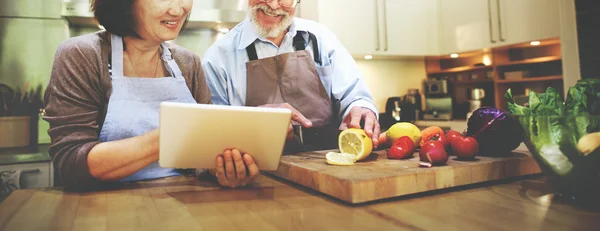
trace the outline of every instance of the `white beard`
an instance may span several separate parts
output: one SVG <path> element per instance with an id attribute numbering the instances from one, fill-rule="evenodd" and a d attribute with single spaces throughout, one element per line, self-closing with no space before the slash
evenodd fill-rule
<path id="1" fill-rule="evenodd" d="M 282 9 L 274 10 L 265 4 L 258 4 L 250 9 L 248 13 L 254 27 L 259 35 L 264 38 L 273 38 L 277 37 L 282 34 L 285 30 L 289 28 L 293 21 L 293 17 L 290 17 L 289 13 Z M 270 28 L 261 25 L 258 19 L 258 10 L 262 10 L 267 13 L 271 14 L 282 15 L 282 20 L 277 26 Z"/>

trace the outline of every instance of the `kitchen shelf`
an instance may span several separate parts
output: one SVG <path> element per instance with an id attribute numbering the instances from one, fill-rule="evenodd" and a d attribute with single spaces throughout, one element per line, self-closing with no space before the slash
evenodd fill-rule
<path id="1" fill-rule="evenodd" d="M 543 57 L 528 59 L 501 64 L 496 64 L 497 67 L 501 67 L 517 65 L 529 64 L 540 63 L 556 61 L 562 60 L 560 56 L 546 56 L 548 57 Z"/>
<path id="2" fill-rule="evenodd" d="M 455 81 L 454 84 L 470 84 L 487 83 L 491 83 L 495 82 L 491 79 L 483 79 L 479 80 L 475 80 L 461 81 Z"/>
<path id="3" fill-rule="evenodd" d="M 492 69 L 492 66 L 465 66 L 463 67 L 459 67 L 447 69 L 440 71 L 432 72 L 428 73 L 431 75 L 438 74 L 446 74 L 464 72 L 476 70 L 479 70 Z"/>
<path id="4" fill-rule="evenodd" d="M 509 80 L 498 80 L 495 82 L 499 84 L 516 83 L 537 82 L 547 81 L 560 80 L 564 79 L 563 78 L 563 76 L 546 76 L 544 77 L 531 77 L 519 79 Z"/>

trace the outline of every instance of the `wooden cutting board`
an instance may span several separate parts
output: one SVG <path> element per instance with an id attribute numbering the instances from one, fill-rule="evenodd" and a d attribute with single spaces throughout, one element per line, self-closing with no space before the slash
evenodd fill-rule
<path id="1" fill-rule="evenodd" d="M 537 164 L 528 151 L 521 151 L 517 150 L 502 157 L 483 157 L 479 156 L 473 161 L 456 161 L 454 155 L 450 157 L 447 165 L 443 166 L 428 168 L 419 167 L 418 152 L 412 159 L 402 160 L 395 160 L 387 159 L 386 151 L 375 151 L 368 159 L 351 166 L 335 166 L 326 164 L 325 155 L 328 151 L 310 152 L 283 156 L 278 170 L 268 173 L 313 189 L 350 203 L 359 203 L 417 193 L 513 177 L 534 174 L 541 172 Z"/>

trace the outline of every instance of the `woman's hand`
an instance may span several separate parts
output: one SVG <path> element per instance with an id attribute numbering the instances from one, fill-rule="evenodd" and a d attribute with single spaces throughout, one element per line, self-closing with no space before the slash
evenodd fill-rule
<path id="1" fill-rule="evenodd" d="M 221 186 L 233 188 L 244 186 L 255 179 L 259 175 L 259 170 L 250 154 L 242 154 L 239 150 L 235 149 L 231 150 L 228 149 L 224 151 L 223 155 L 217 156 L 216 161 L 216 167 L 215 174 L 218 181 Z"/>

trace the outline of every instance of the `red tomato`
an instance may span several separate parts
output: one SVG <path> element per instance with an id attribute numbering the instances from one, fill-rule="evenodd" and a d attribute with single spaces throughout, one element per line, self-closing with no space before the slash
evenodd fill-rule
<path id="1" fill-rule="evenodd" d="M 459 137 L 463 135 L 462 134 L 456 131 L 452 130 L 448 130 L 445 135 L 447 139 L 448 143 L 451 143 L 452 141 L 455 137 Z"/>
<path id="2" fill-rule="evenodd" d="M 467 137 L 459 136 L 461 137 L 457 137 L 451 141 L 451 147 L 453 151 L 454 155 L 455 155 L 459 158 L 464 159 L 472 159 L 478 154 L 479 148 L 478 142 L 477 142 L 475 138 L 471 137 Z"/>
<path id="3" fill-rule="evenodd" d="M 444 147 L 447 151 L 450 147 L 450 143 L 448 139 L 442 134 L 434 134 L 425 141 L 437 141 L 443 144 Z"/>
<path id="4" fill-rule="evenodd" d="M 425 162 L 429 162 L 433 165 L 442 165 L 446 163 L 448 159 L 448 155 L 442 143 L 438 141 L 428 141 L 424 143 L 424 144 L 421 148 L 419 155 L 421 161 Z"/>
<path id="5" fill-rule="evenodd" d="M 404 136 L 397 139 L 389 150 L 388 148 L 387 154 L 388 158 L 393 159 L 402 159 L 411 158 L 413 155 L 415 151 L 415 146 L 413 141 L 408 136 Z"/>

